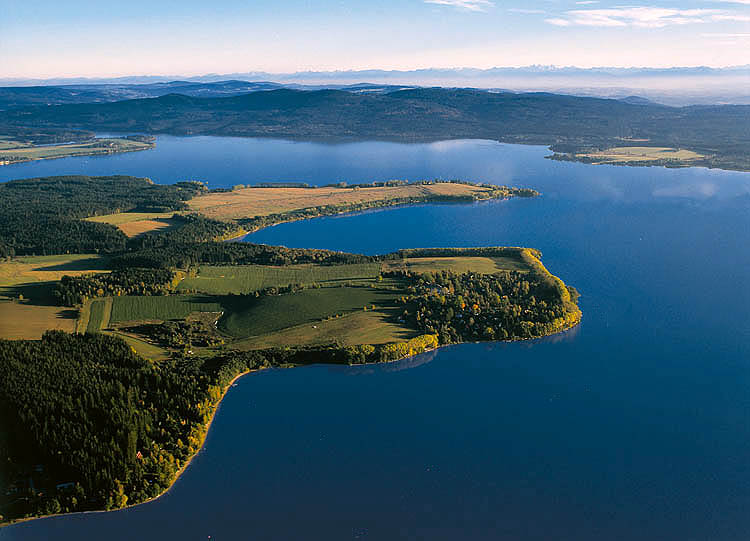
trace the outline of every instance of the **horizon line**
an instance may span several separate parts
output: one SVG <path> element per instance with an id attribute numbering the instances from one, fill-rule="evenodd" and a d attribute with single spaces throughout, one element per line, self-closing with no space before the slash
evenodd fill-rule
<path id="1" fill-rule="evenodd" d="M 573 65 L 531 64 L 522 66 L 496 66 L 485 68 L 466 66 L 444 67 L 433 67 L 402 69 L 368 68 L 320 70 L 305 70 L 285 72 L 277 72 L 258 70 L 239 71 L 224 73 L 206 72 L 175 74 L 153 73 L 149 74 L 139 73 L 100 75 L 17 76 L 5 77 L 0 77 L 0 81 L 6 82 L 17 81 L 37 81 L 83 79 L 89 80 L 104 79 L 147 78 L 176 78 L 173 80 L 207 77 L 219 77 L 237 75 L 266 75 L 284 77 L 288 77 L 321 74 L 334 75 L 339 74 L 343 75 L 370 72 L 380 72 L 386 74 L 406 74 L 422 72 L 460 72 L 464 71 L 483 72 L 489 72 L 497 70 L 512 70 L 516 71 L 531 70 L 547 71 L 551 72 L 568 70 L 589 71 L 605 70 L 622 71 L 663 71 L 696 70 L 728 71 L 750 69 L 750 64 L 742 64 L 718 66 L 704 65 L 646 66 L 598 66 L 584 67 Z"/>

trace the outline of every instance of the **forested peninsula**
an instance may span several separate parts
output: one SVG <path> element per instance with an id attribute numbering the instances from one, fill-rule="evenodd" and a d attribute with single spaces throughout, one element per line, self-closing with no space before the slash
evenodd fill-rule
<path id="1" fill-rule="evenodd" d="M 197 181 L 160 186 L 145 179 L 114 177 L 51 177 L 0 184 L 0 210 L 7 218 L 0 226 L 0 456 L 0 523 L 58 513 L 114 509 L 147 501 L 165 492 L 201 446 L 212 417 L 232 380 L 248 371 L 320 363 L 356 364 L 393 361 L 445 345 L 464 342 L 532 339 L 563 331 L 581 322 L 577 291 L 544 268 L 539 251 L 521 247 L 442 248 L 406 249 L 386 254 L 370 255 L 221 241 L 238 233 L 273 223 L 377 207 L 437 201 L 462 202 L 537 196 L 533 190 L 458 182 L 392 182 L 318 188 L 299 185 L 209 191 Z M 120 227 L 138 222 L 143 231 L 129 235 Z M 168 225 L 150 229 L 143 223 L 170 220 Z M 71 327 L 60 329 L 58 322 L 67 316 Z"/>

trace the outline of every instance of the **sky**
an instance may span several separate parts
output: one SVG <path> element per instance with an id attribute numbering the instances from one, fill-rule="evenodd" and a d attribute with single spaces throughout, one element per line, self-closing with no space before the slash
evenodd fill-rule
<path id="1" fill-rule="evenodd" d="M 750 64 L 750 0 L 644 0 L 339 0 L 130 0 L 121 3 L 96 0 L 0 0 L 0 78 L 107 77 L 130 75 L 196 75 L 214 73 L 325 71 L 360 69 L 408 70 L 422 68 L 474 67 L 479 68 L 534 65 L 639 67 L 706 66 L 719 67 Z"/>

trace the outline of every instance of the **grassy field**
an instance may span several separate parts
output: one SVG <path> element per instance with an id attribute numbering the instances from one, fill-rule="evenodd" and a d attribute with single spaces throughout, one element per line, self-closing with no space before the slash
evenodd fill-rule
<path id="1" fill-rule="evenodd" d="M 705 156 L 688 150 L 665 147 L 645 147 L 632 146 L 628 147 L 620 147 L 612 148 L 597 152 L 578 154 L 576 156 L 594 160 L 598 163 L 623 163 L 636 161 L 640 162 L 659 161 L 664 161 L 664 160 L 687 163 L 705 158 Z"/>
<path id="2" fill-rule="evenodd" d="M 88 308 L 88 321 L 86 327 L 86 332 L 98 332 L 107 327 L 110 322 L 113 304 L 113 298 L 107 297 L 108 298 L 95 299 L 91 302 Z"/>
<path id="3" fill-rule="evenodd" d="M 193 312 L 220 312 L 225 311 L 216 298 L 202 295 L 174 295 L 172 296 L 139 296 L 115 297 L 113 301 L 110 324 L 126 322 L 180 319 L 184 319 Z"/>
<path id="4" fill-rule="evenodd" d="M 88 221 L 111 224 L 116 226 L 122 230 L 128 237 L 133 237 L 147 232 L 167 229 L 176 225 L 178 221 L 172 219 L 174 212 L 156 213 L 149 213 L 125 212 L 87 218 Z"/>
<path id="5" fill-rule="evenodd" d="M 93 272 L 106 272 L 106 259 L 96 255 L 78 255 L 30 256 L 15 257 L 13 260 L 0 262 L 0 296 L 16 297 L 20 294 L 27 298 L 42 290 L 41 286 L 58 280 L 64 275 L 78 275 Z"/>
<path id="6" fill-rule="evenodd" d="M 34 340 L 39 339 L 46 330 L 56 329 L 74 333 L 76 326 L 77 310 L 55 306 L 43 306 L 4 300 L 0 300 L 0 338 L 9 339 L 29 339 Z"/>
<path id="7" fill-rule="evenodd" d="M 471 271 L 486 274 L 492 274 L 497 272 L 510 270 L 527 271 L 528 267 L 518 258 L 508 257 L 426 257 L 422 258 L 408 258 L 384 263 L 384 270 L 408 270 L 414 272 L 431 272 L 447 270 L 462 273 Z"/>
<path id="8" fill-rule="evenodd" d="M 23 143 L 14 141 L 4 140 L 0 140 L 0 151 L 5 150 L 25 148 L 31 147 L 32 145 L 28 143 Z"/>
<path id="9" fill-rule="evenodd" d="M 75 156 L 97 155 L 144 150 L 153 148 L 153 144 L 116 138 L 102 138 L 90 142 L 43 146 L 26 145 L 7 148 L 0 148 L 0 164 L 13 163 L 34 160 L 59 158 Z M 4 146 L 9 146 L 7 140 Z"/>
<path id="10" fill-rule="evenodd" d="M 379 308 L 390 306 L 400 293 L 368 287 L 332 287 L 306 290 L 294 294 L 256 298 L 238 297 L 227 302 L 227 313 L 219 322 L 220 330 L 237 338 L 261 335 L 304 324 L 315 324 L 324 318 L 362 310 L 366 306 L 370 307 L 374 305 Z"/>
<path id="11" fill-rule="evenodd" d="M 379 263 L 327 266 L 313 265 L 296 265 L 281 267 L 254 265 L 240 266 L 200 266 L 197 276 L 183 279 L 178 286 L 178 290 L 183 291 L 187 290 L 219 295 L 248 293 L 270 287 L 286 286 L 290 284 L 301 284 L 324 283 L 335 281 L 376 278 L 381 268 Z"/>
<path id="12" fill-rule="evenodd" d="M 269 348 L 274 347 L 320 345 L 335 343 L 343 346 L 363 344 L 379 344 L 407 340 L 417 335 L 417 331 L 406 329 L 387 320 L 390 315 L 386 312 L 369 310 L 349 313 L 341 317 L 315 323 L 307 323 L 279 331 L 238 341 L 232 344 L 233 348 L 244 350 Z"/>
<path id="13" fill-rule="evenodd" d="M 212 218 L 219 219 L 229 219 L 246 218 L 286 212 L 298 209 L 328 205 L 340 205 L 363 202 L 387 201 L 398 198 L 443 195 L 457 196 L 488 192 L 487 188 L 463 184 L 439 183 L 430 185 L 408 185 L 388 187 L 348 188 L 325 187 L 321 188 L 246 188 L 234 190 L 230 192 L 213 193 L 199 196 L 187 202 L 192 209 Z"/>
<path id="14" fill-rule="evenodd" d="M 157 361 L 169 358 L 169 352 L 164 349 L 139 338 L 123 332 L 114 331 L 106 333 L 121 338 L 140 355 L 145 358 L 153 361 Z"/>

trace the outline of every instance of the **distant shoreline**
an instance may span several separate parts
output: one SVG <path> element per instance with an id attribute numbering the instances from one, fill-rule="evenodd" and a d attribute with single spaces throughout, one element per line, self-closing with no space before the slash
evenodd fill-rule
<path id="1" fill-rule="evenodd" d="M 45 145 L 26 145 L 19 143 L 7 149 L 2 148 L 3 141 L 0 141 L 0 166 L 20 164 L 44 160 L 50 160 L 74 157 L 101 156 L 155 149 L 155 140 L 153 136 L 133 138 L 97 138 L 88 141 Z M 5 142 L 6 146 L 15 144 L 12 142 Z"/>

